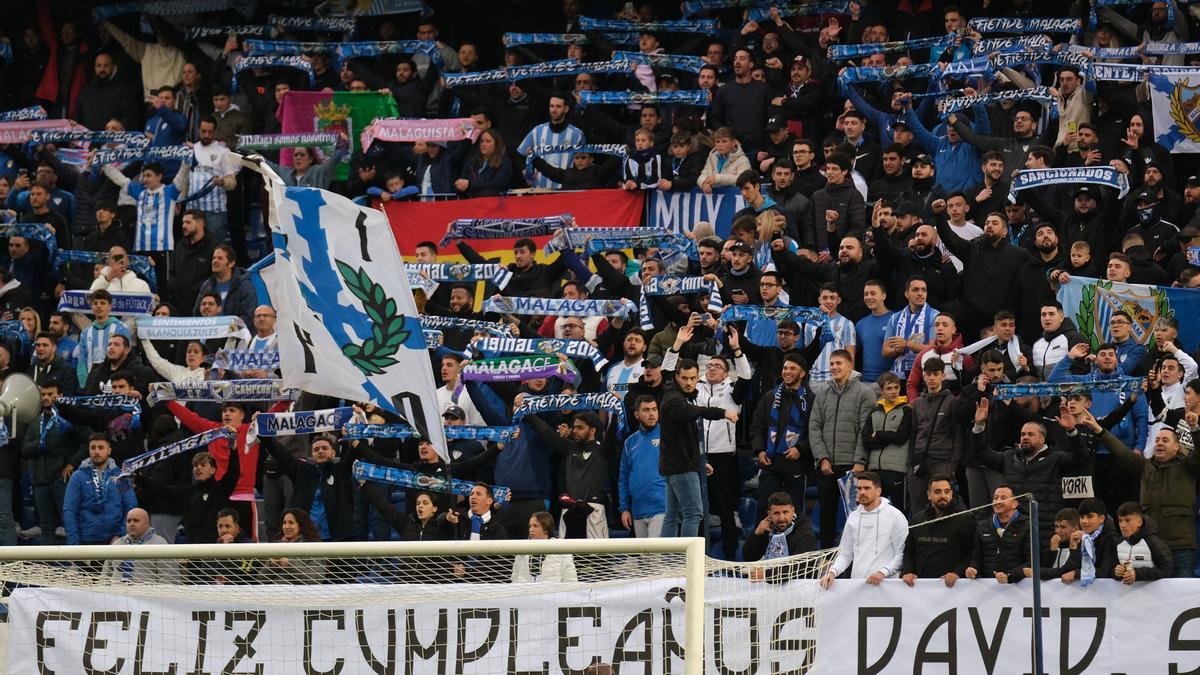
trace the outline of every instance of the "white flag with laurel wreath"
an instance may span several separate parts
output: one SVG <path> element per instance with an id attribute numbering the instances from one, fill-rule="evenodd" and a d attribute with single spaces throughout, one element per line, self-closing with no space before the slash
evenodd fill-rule
<path id="1" fill-rule="evenodd" d="M 1149 79 L 1153 116 L 1154 140 L 1172 153 L 1200 153 L 1200 68 L 1190 72 L 1151 73 Z"/>
<path id="2" fill-rule="evenodd" d="M 398 415 L 432 441 L 442 459 L 448 460 L 434 377 L 417 311 L 390 224 L 382 212 L 359 207 L 341 195 L 315 188 L 289 187 L 266 165 L 248 158 L 246 165 L 261 174 L 270 197 L 269 221 L 276 259 L 265 279 L 278 316 L 277 327 L 281 374 L 286 386 L 358 402 L 371 402 Z"/>

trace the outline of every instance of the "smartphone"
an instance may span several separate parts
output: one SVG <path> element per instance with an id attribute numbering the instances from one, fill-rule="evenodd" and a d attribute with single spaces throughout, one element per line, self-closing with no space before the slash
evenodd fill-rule
<path id="1" fill-rule="evenodd" d="M 18 170 L 18 177 L 26 177 L 28 174 L 28 170 L 24 168 L 22 168 Z"/>
<path id="2" fill-rule="evenodd" d="M 746 296 L 746 292 L 744 290 L 740 289 L 734 289 L 731 291 L 731 295 L 736 296 Z"/>
<path id="3" fill-rule="evenodd" d="M 1067 126 L 1068 133 L 1078 133 L 1078 121 L 1068 121 Z"/>

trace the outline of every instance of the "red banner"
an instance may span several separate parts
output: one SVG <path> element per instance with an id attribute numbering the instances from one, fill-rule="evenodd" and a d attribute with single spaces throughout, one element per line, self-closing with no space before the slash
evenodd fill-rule
<path id="1" fill-rule="evenodd" d="M 644 197 L 641 191 L 607 189 L 575 192 L 480 198 L 433 202 L 389 202 L 383 208 L 391 224 L 401 254 L 409 258 L 413 255 L 417 244 L 422 241 L 438 242 L 445 233 L 449 222 L 464 218 L 526 218 L 571 213 L 577 225 L 588 227 L 635 227 L 641 224 Z M 470 241 L 477 251 L 487 254 L 507 253 L 510 259 L 514 238 Z M 458 251 L 452 243 L 443 252 L 453 255 Z M 540 248 L 549 237 L 535 238 Z"/>

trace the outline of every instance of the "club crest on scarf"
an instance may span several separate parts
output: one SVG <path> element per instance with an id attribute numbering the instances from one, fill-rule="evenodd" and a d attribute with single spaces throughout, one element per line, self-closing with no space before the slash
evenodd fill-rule
<path id="1" fill-rule="evenodd" d="M 1173 90 L 1169 98 L 1170 104 L 1169 108 L 1171 120 L 1175 122 L 1179 132 L 1188 140 L 1200 143 L 1200 129 L 1196 128 L 1200 120 L 1200 106 L 1198 106 L 1198 95 L 1200 95 L 1200 81 L 1193 85 L 1190 78 L 1182 78 L 1176 82 Z"/>
<path id="2" fill-rule="evenodd" d="M 557 354 L 563 350 L 565 345 L 559 340 L 555 339 L 549 339 L 539 342 L 537 345 L 537 350 L 547 355 Z"/>

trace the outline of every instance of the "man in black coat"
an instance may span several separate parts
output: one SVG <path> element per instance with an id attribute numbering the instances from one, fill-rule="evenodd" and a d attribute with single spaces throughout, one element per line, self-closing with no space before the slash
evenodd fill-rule
<path id="1" fill-rule="evenodd" d="M 535 257 L 537 246 L 533 239 L 521 238 L 516 241 L 513 248 L 514 262 L 509 264 L 506 268 L 514 274 L 505 289 L 505 293 L 510 296 L 529 297 L 551 297 L 560 286 L 568 268 L 564 256 L 567 252 L 561 253 L 553 262 L 546 264 L 536 262 Z M 470 264 L 486 264 L 490 262 L 465 242 L 459 242 L 458 247 L 460 252 Z"/>
<path id="2" fill-rule="evenodd" d="M 509 539 L 508 532 L 492 511 L 495 497 L 490 486 L 484 483 L 478 483 L 472 489 L 468 499 L 468 511 L 462 514 L 452 509 L 446 513 L 446 522 L 455 539 L 464 540 L 480 540 L 484 541 Z M 485 557 L 474 560 L 468 560 L 453 563 L 453 572 L 455 576 L 471 582 L 496 583 L 508 583 L 511 579 L 512 559 L 507 557 Z"/>
<path id="3" fill-rule="evenodd" d="M 970 434 L 972 451 L 976 460 L 986 467 L 1002 473 L 1005 481 L 1019 494 L 1032 493 L 1039 503 L 1039 546 L 1045 549 L 1053 532 L 1055 514 L 1063 507 L 1062 480 L 1063 476 L 1076 475 L 1086 468 L 1090 455 L 1082 436 L 1076 431 L 1074 419 L 1063 404 L 1057 420 L 1066 438 L 1066 448 L 1054 449 L 1047 445 L 1047 430 L 1041 422 L 1029 421 L 1021 426 L 1019 446 L 997 449 L 989 448 L 986 439 L 990 401 L 982 397 L 976 407 L 974 426 Z"/>
<path id="4" fill-rule="evenodd" d="M 809 519 L 803 514 L 798 515 L 794 502 L 788 493 L 780 491 L 770 495 L 767 501 L 768 512 L 751 534 L 747 536 L 743 545 L 743 559 L 747 562 L 780 558 L 817 550 L 817 543 Z M 800 577 L 804 570 L 801 565 L 790 565 L 777 568 L 750 568 L 751 580 L 769 579 L 773 582 L 781 582 Z"/>
<path id="5" fill-rule="evenodd" d="M 725 419 L 736 424 L 739 414 L 719 407 L 703 407 L 694 404 L 699 378 L 698 364 L 692 359 L 680 359 L 673 384 L 665 388 L 661 404 L 660 432 L 661 438 L 659 469 L 667 484 L 667 511 L 663 526 L 663 536 L 698 537 L 702 511 L 700 484 L 700 459 L 697 420 L 701 418 L 709 420 Z"/>
<path id="6" fill-rule="evenodd" d="M 357 446 L 349 442 L 339 462 L 333 437 L 322 434 L 313 437 L 310 444 L 312 463 L 304 462 L 282 447 L 274 437 L 260 437 L 261 445 L 277 463 L 280 470 L 292 480 L 293 489 L 289 507 L 303 509 L 311 515 L 319 533 L 324 541 L 345 541 L 353 538 L 354 492 L 355 481 L 352 472 Z"/>
<path id="7" fill-rule="evenodd" d="M 948 587 L 953 587 L 959 578 L 965 575 L 974 544 L 975 520 L 954 493 L 952 478 L 944 474 L 937 474 L 929 478 L 927 486 L 928 506 L 913 516 L 905 546 L 902 579 L 911 587 L 917 578 L 941 578 Z"/>
<path id="8" fill-rule="evenodd" d="M 979 521 L 976 528 L 970 564 L 966 569 L 966 578 L 990 577 L 1003 584 L 1020 582 L 1030 568 L 1030 530 L 1028 517 L 1018 509 L 1018 500 L 1014 499 L 1014 491 L 1011 486 L 1001 485 L 995 490 L 993 496 L 993 517 Z"/>

